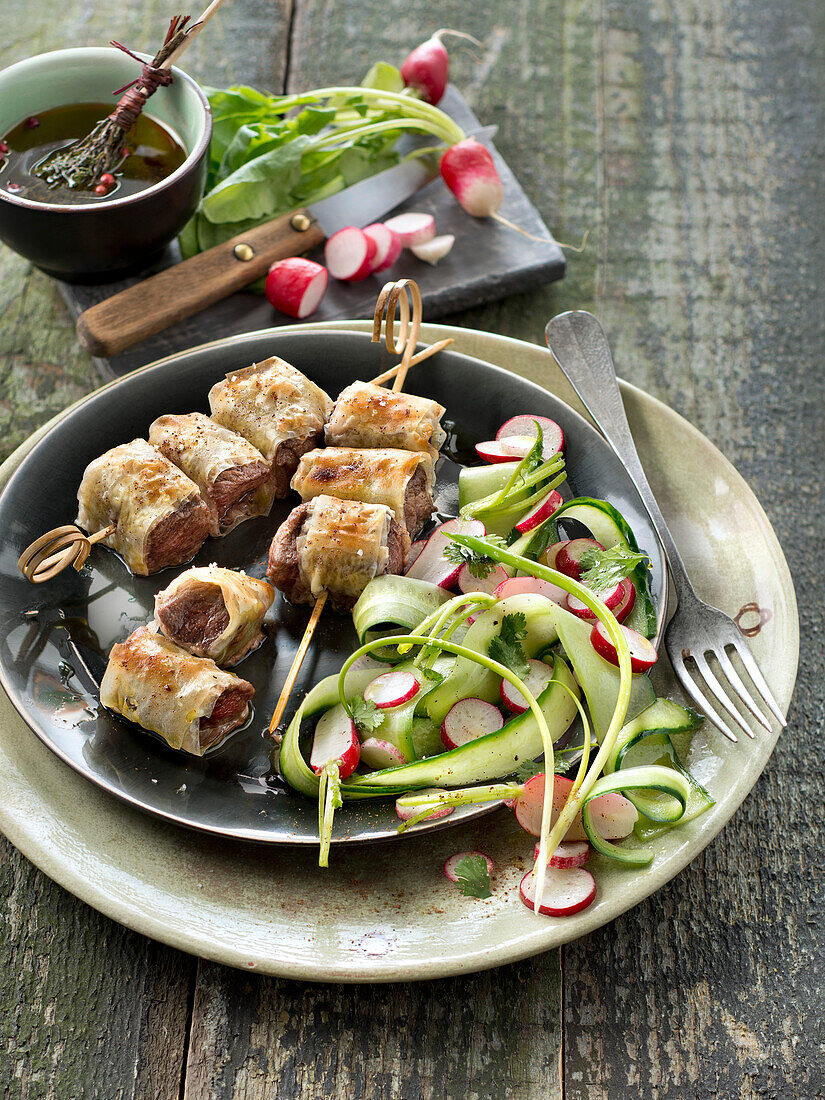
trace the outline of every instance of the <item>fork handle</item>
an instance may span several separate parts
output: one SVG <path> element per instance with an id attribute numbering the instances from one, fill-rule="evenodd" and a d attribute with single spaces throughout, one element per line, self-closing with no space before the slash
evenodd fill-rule
<path id="1" fill-rule="evenodd" d="M 589 413 L 627 470 L 636 487 L 665 550 L 677 597 L 695 595 L 680 554 L 648 482 L 631 434 L 619 388 L 611 352 L 603 329 L 596 317 L 586 311 L 569 311 L 552 318 L 548 323 L 545 330 L 548 347 Z"/>

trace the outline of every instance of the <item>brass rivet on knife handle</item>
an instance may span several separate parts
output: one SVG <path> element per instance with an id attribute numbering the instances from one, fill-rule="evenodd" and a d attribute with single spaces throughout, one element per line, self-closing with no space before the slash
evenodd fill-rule
<path id="1" fill-rule="evenodd" d="M 293 229 L 300 232 L 304 232 L 308 230 L 312 224 L 312 220 L 306 213 L 298 212 L 292 216 L 290 223 Z"/>
<path id="2" fill-rule="evenodd" d="M 89 537 L 75 525 L 66 525 L 50 530 L 29 545 L 18 558 L 18 567 L 26 579 L 35 584 L 43 583 L 57 575 L 71 564 L 78 572 L 82 568 L 94 543 L 102 540 L 114 532 L 116 526 L 112 524 Z"/>
<path id="3" fill-rule="evenodd" d="M 379 385 L 394 377 L 393 391 L 398 392 L 403 388 L 408 368 L 432 356 L 453 342 L 453 338 L 443 339 L 415 353 L 423 315 L 423 305 L 419 286 L 413 279 L 402 279 L 395 282 L 386 283 L 379 295 L 374 312 L 372 342 L 380 342 L 383 328 L 386 346 L 391 353 L 402 356 L 401 362 L 381 375 L 371 380 L 373 384 Z M 400 304 L 400 325 L 397 340 L 395 336 L 396 312 Z"/>
<path id="4" fill-rule="evenodd" d="M 251 261 L 255 255 L 254 249 L 245 241 L 234 246 L 233 251 L 234 256 L 240 261 L 245 262 Z"/>

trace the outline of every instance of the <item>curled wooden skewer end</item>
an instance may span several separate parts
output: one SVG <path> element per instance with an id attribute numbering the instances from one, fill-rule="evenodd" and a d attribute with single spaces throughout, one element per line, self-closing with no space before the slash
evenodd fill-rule
<path id="1" fill-rule="evenodd" d="M 402 356 L 400 363 L 372 380 L 373 384 L 380 385 L 394 378 L 393 391 L 400 392 L 403 387 L 408 369 L 430 357 L 454 342 L 452 338 L 440 340 L 416 353 L 423 313 L 423 305 L 419 286 L 413 279 L 402 279 L 395 282 L 386 282 L 379 295 L 374 312 L 372 342 L 379 342 L 382 337 L 382 329 L 387 348 L 391 353 Z M 396 313 L 400 309 L 399 337 L 395 336 Z"/>
<path id="2" fill-rule="evenodd" d="M 37 584 L 50 580 L 71 565 L 80 572 L 89 555 L 92 546 L 114 532 L 116 526 L 112 524 L 88 537 L 81 529 L 74 525 L 66 525 L 50 530 L 29 545 L 18 558 L 18 567 L 25 578 L 32 583 Z"/>

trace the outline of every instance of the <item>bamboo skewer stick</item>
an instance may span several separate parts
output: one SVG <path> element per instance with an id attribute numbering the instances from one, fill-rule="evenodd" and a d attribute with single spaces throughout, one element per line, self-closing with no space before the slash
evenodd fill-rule
<path id="1" fill-rule="evenodd" d="M 277 729 L 313 635 L 329 594 L 325 590 L 317 599 L 300 644 L 288 673 L 269 725 L 269 732 L 272 733 Z"/>

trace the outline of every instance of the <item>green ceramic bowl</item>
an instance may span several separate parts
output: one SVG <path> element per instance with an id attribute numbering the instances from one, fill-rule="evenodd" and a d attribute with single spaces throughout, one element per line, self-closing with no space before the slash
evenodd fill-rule
<path id="1" fill-rule="evenodd" d="M 174 84 L 157 90 L 146 109 L 179 137 L 188 155 L 182 165 L 166 179 L 136 194 L 82 206 L 36 202 L 0 191 L 0 239 L 49 275 L 71 282 L 106 282 L 147 266 L 181 230 L 198 205 L 205 183 L 208 147 L 211 135 L 211 114 L 207 97 L 191 77 L 173 67 Z M 82 102 L 116 102 L 111 93 L 140 75 L 136 61 L 116 49 L 91 47 L 53 51 L 21 61 L 0 72 L 0 135 L 24 119 L 53 107 Z"/>

